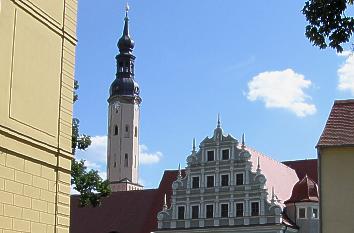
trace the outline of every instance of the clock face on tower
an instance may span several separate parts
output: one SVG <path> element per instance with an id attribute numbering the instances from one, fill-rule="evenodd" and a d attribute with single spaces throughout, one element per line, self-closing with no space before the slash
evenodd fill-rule
<path id="1" fill-rule="evenodd" d="M 120 103 L 117 101 L 113 103 L 113 108 L 117 111 L 118 111 L 120 107 Z"/>

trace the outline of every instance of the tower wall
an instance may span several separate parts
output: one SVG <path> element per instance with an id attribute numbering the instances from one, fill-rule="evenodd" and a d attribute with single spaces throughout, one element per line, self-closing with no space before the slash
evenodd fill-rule
<path id="1" fill-rule="evenodd" d="M 118 98 L 109 104 L 109 109 L 108 146 L 108 175 L 110 182 L 118 182 L 125 178 L 129 179 L 133 183 L 138 183 L 139 152 L 139 118 L 140 108 L 138 103 L 128 103 L 120 102 Z"/>

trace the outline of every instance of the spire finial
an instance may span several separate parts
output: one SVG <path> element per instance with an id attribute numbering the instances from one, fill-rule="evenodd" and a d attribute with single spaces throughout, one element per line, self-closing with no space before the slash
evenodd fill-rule
<path id="1" fill-rule="evenodd" d="M 260 160 L 258 156 L 257 161 L 257 172 L 259 173 L 261 171 L 260 166 Z"/>
<path id="2" fill-rule="evenodd" d="M 193 140 L 192 152 L 195 152 L 196 150 L 196 141 L 194 137 Z"/>
<path id="3" fill-rule="evenodd" d="M 245 135 L 243 132 L 242 137 L 242 141 L 241 148 L 244 149 L 245 149 Z"/>
<path id="4" fill-rule="evenodd" d="M 181 167 L 179 163 L 178 168 L 178 174 L 177 179 L 180 180 L 182 179 Z"/>
<path id="5" fill-rule="evenodd" d="M 163 211 L 166 211 L 168 207 L 167 205 L 167 201 L 166 192 L 164 195 L 163 209 Z"/>
<path id="6" fill-rule="evenodd" d="M 220 113 L 218 113 L 217 118 L 217 127 L 220 128 Z"/>
<path id="7" fill-rule="evenodd" d="M 128 17 L 128 12 L 130 9 L 128 2 L 126 2 L 125 11 L 125 16 Z"/>
<path id="8" fill-rule="evenodd" d="M 275 201 L 274 187 L 273 185 L 272 188 L 272 195 L 271 202 L 274 203 Z"/>

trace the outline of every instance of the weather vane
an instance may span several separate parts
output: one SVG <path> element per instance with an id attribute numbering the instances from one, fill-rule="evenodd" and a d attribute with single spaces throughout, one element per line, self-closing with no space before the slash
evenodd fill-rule
<path id="1" fill-rule="evenodd" d="M 130 8 L 128 4 L 128 3 L 127 1 L 125 8 L 126 14 L 127 14 Z"/>

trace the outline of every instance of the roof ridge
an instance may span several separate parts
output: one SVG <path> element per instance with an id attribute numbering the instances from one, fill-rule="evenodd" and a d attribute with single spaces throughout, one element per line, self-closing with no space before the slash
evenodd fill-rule
<path id="1" fill-rule="evenodd" d="M 354 105 L 354 99 L 345 99 L 341 100 L 336 100 L 335 99 L 334 104 L 340 104 L 353 103 Z"/>

